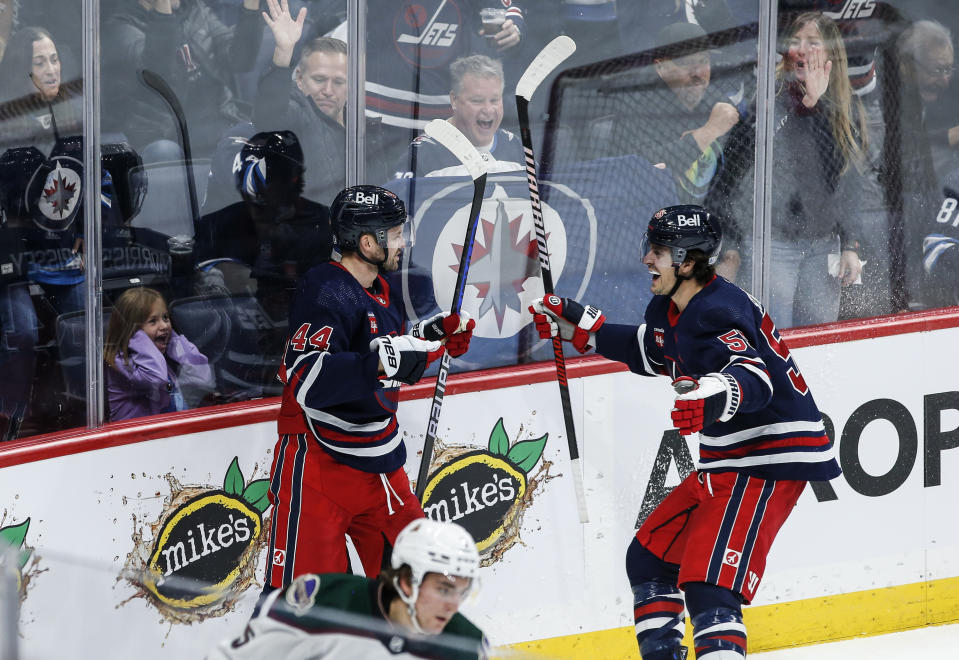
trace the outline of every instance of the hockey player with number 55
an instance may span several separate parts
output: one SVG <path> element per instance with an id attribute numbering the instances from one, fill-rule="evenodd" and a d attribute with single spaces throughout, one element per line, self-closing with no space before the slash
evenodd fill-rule
<path id="1" fill-rule="evenodd" d="M 345 534 L 351 538 L 367 575 L 379 574 L 385 539 L 392 543 L 404 525 L 424 515 L 403 469 L 407 453 L 396 421 L 397 395 L 400 384 L 415 384 L 430 363 L 447 349 L 454 358 L 467 350 L 475 323 L 465 315 L 440 314 L 415 324 L 408 335 L 402 301 L 383 274 L 398 270 L 406 240 L 404 227 L 408 219 L 404 203 L 389 190 L 363 184 L 342 190 L 331 206 L 331 222 L 342 259 L 314 266 L 299 279 L 290 308 L 290 335 L 279 375 L 284 384 L 269 495 L 273 509 L 264 593 L 289 585 L 299 574 L 345 572 L 348 567 Z"/>
<path id="2" fill-rule="evenodd" d="M 640 327 L 606 323 L 602 312 L 572 300 L 547 295 L 529 307 L 541 337 L 559 336 L 583 353 L 593 347 L 606 358 L 625 363 L 635 374 L 670 377 L 678 395 L 670 417 L 682 436 L 699 433 L 699 465 L 642 523 L 627 552 L 626 566 L 633 593 L 636 636 L 643 660 L 677 660 L 687 657 L 681 642 L 685 629 L 684 605 L 692 620 L 697 659 L 746 657 L 747 639 L 741 607 L 754 599 L 772 542 L 809 480 L 829 480 L 840 474 L 831 439 L 826 435 L 823 419 L 794 360 L 761 303 L 714 272 L 723 237 L 718 219 L 700 206 L 684 205 L 660 209 L 652 218 L 645 233 L 642 262 L 651 274 L 653 296 Z"/>

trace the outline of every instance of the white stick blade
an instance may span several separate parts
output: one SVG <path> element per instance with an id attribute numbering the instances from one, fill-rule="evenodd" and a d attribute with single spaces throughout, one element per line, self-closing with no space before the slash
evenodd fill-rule
<path id="1" fill-rule="evenodd" d="M 572 38 L 562 35 L 557 37 L 544 47 L 531 63 L 518 82 L 516 89 L 516 96 L 522 97 L 529 101 L 535 91 L 547 76 L 576 51 L 576 45 Z"/>
<path id="2" fill-rule="evenodd" d="M 471 177 L 474 181 L 487 172 L 486 164 L 475 147 L 457 128 L 447 121 L 442 119 L 434 119 L 425 126 L 424 130 L 427 135 L 441 144 L 452 153 L 463 163 Z"/>

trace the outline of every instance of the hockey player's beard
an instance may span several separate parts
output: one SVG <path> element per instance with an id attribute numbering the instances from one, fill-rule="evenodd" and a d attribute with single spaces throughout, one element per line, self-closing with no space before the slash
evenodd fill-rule
<path id="1" fill-rule="evenodd" d="M 378 265 L 379 272 L 383 274 L 398 270 L 402 261 L 403 250 L 397 250 L 392 260 L 388 252 L 387 255 L 383 262 Z"/>

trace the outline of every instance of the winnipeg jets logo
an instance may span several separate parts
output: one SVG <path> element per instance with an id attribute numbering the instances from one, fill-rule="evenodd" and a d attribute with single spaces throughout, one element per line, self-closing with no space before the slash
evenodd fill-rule
<path id="1" fill-rule="evenodd" d="M 494 320 L 497 333 L 502 332 L 508 319 L 519 319 L 528 304 L 525 294 L 533 287 L 542 287 L 539 277 L 538 246 L 531 220 L 528 216 L 529 204 L 514 204 L 505 195 L 505 191 L 498 186 L 492 198 L 483 203 L 476 240 L 474 244 L 469 276 L 469 282 L 479 308 L 474 313 L 480 319 L 487 316 L 487 323 Z M 448 265 L 452 272 L 458 272 L 460 257 L 464 249 L 461 238 L 453 241 L 453 251 L 449 253 L 450 261 Z M 560 257 L 558 248 L 551 256 L 554 271 L 560 273 L 565 254 Z"/>
<path id="2" fill-rule="evenodd" d="M 544 295 L 540 269 L 537 231 L 530 202 L 526 176 L 498 174 L 481 208 L 466 285 L 462 293 L 462 307 L 477 321 L 473 336 L 488 339 L 503 339 L 516 336 L 532 319 L 526 311 L 530 304 Z M 414 248 L 404 252 L 404 285 L 408 292 L 430 287 L 416 294 L 428 299 L 440 310 L 450 308 L 464 246 L 463 238 L 469 217 L 472 181 L 453 184 L 421 184 L 422 193 L 411 224 L 415 235 Z M 549 187 L 552 203 L 541 205 L 544 233 L 548 244 L 553 281 L 577 298 L 583 295 L 592 273 L 596 252 L 596 216 L 594 207 L 567 186 L 540 181 L 542 187 Z M 406 307 L 411 316 L 417 313 L 411 297 L 405 296 Z M 535 342 L 520 348 L 528 356 L 537 346 Z M 567 237 L 568 232 L 577 238 L 575 249 L 570 248 Z M 411 278 L 419 270 L 430 277 Z"/>
<path id="3" fill-rule="evenodd" d="M 840 10 L 836 11 L 822 11 L 823 15 L 836 20 L 863 18 L 870 17 L 873 13 L 875 9 L 875 0 L 845 0 Z"/>
<path id="4" fill-rule="evenodd" d="M 72 224 L 82 207 L 82 164 L 74 158 L 67 156 L 56 156 L 35 171 L 27 187 L 25 195 L 28 209 L 35 223 L 43 230 L 56 232 L 65 230 Z"/>
<path id="5" fill-rule="evenodd" d="M 397 11 L 393 29 L 396 47 L 401 57 L 418 68 L 445 68 L 458 53 L 458 39 L 463 18 L 463 11 L 458 5 L 456 0 L 419 0 L 407 4 L 405 10 Z"/>
<path id="6" fill-rule="evenodd" d="M 423 7 L 419 5 L 413 5 L 406 11 L 406 21 L 414 28 L 421 28 L 419 36 L 403 33 L 397 37 L 398 43 L 427 45 L 443 47 L 449 47 L 455 39 L 459 25 L 455 23 L 449 23 L 437 20 L 438 17 L 446 4 L 446 0 L 442 0 L 436 10 L 429 19 L 425 26 L 422 26 L 422 18 L 425 14 Z"/>
<path id="7" fill-rule="evenodd" d="M 272 562 L 274 566 L 284 566 L 285 562 L 286 554 L 284 550 L 279 549 L 275 549 L 273 553 L 273 558 Z"/>
<path id="8" fill-rule="evenodd" d="M 739 564 L 741 559 L 741 553 L 737 551 L 727 548 L 724 558 L 723 563 L 736 568 Z"/>
<path id="9" fill-rule="evenodd" d="M 43 190 L 39 207 L 42 213 L 48 218 L 55 220 L 61 220 L 70 214 L 80 200 L 77 194 L 80 186 L 79 175 L 73 170 L 62 168 L 58 161 L 55 169 L 48 174 Z"/>
<path id="10" fill-rule="evenodd" d="M 665 343 L 664 336 L 664 329 L 660 328 L 654 328 L 654 342 L 658 347 L 663 348 Z"/>
<path id="11" fill-rule="evenodd" d="M 378 334 L 378 325 L 376 317 L 373 313 L 369 312 L 368 314 L 368 318 L 370 330 L 370 334 Z"/>

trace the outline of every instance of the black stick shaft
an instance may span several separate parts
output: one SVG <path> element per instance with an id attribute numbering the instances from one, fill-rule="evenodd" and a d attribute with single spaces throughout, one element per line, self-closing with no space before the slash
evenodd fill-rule
<path id="1" fill-rule="evenodd" d="M 550 264 L 545 225 L 539 193 L 539 185 L 535 167 L 535 163 L 528 111 L 529 100 L 517 94 L 516 99 L 521 137 L 525 155 L 528 184 L 539 254 L 541 273 L 545 294 L 550 295 L 554 293 L 554 285 Z M 572 411 L 565 358 L 560 337 L 555 335 L 552 339 L 553 353 L 568 445 L 568 450 L 572 466 L 574 484 L 581 522 L 587 522 L 588 518 L 582 484 L 582 476 L 580 471 L 577 439 Z"/>
<path id="2" fill-rule="evenodd" d="M 416 496 L 422 502 L 429 474 L 429 470 L 438 429 L 438 424 L 444 397 L 451 359 L 447 351 L 442 356 L 432 400 L 426 436 L 417 479 Z M 451 314 L 458 314 L 460 311 L 473 249 L 485 189 L 486 173 L 474 180 L 474 190 L 464 244 L 464 248 L 459 265 L 451 310 Z"/>

